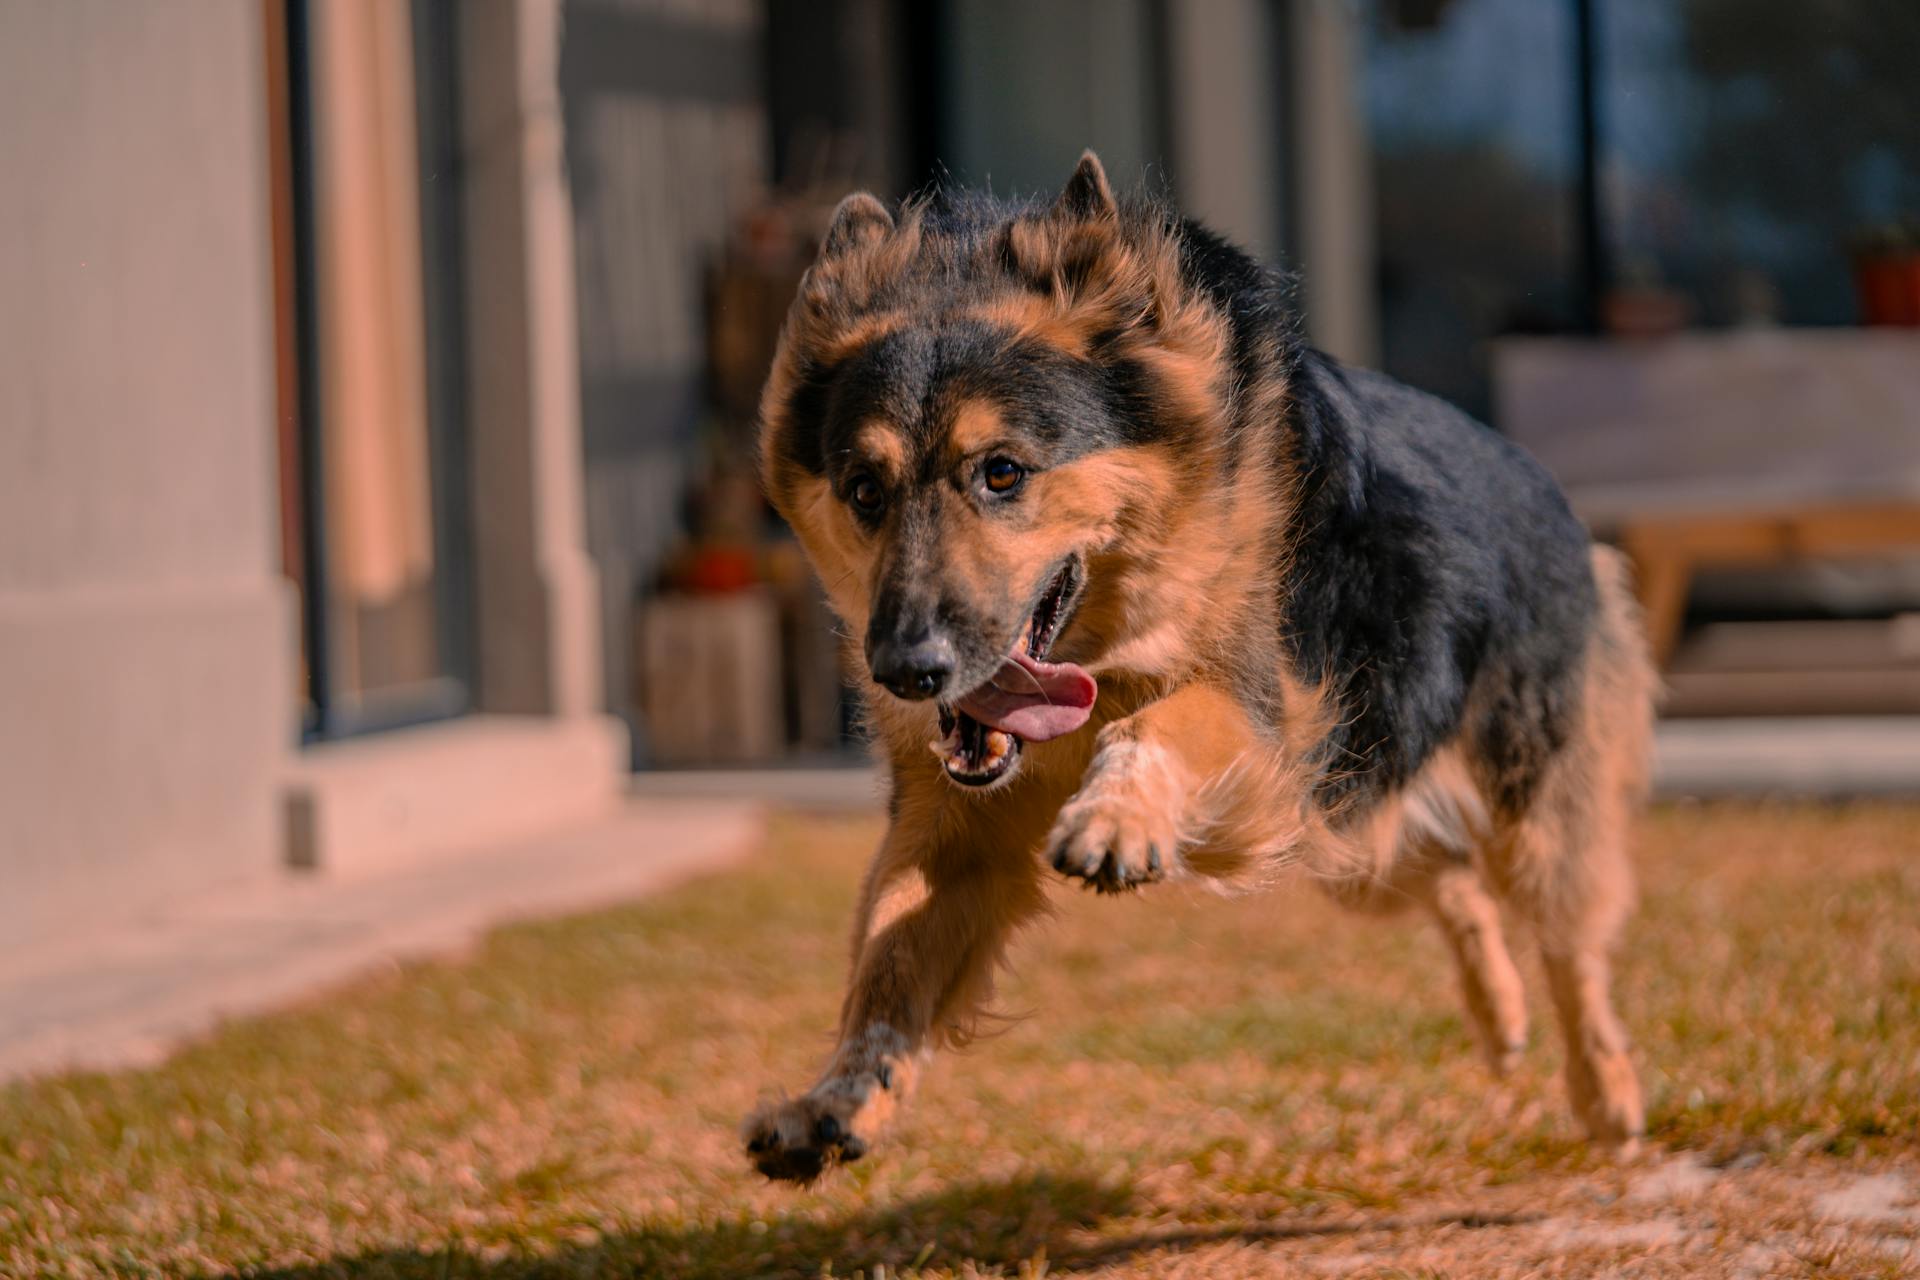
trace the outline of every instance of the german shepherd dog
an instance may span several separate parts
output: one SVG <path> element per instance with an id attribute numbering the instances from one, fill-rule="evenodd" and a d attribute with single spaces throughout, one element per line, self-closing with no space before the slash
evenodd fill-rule
<path id="1" fill-rule="evenodd" d="M 1088 152 L 1056 200 L 1021 203 L 947 192 L 890 210 L 864 192 L 842 201 L 790 311 L 762 403 L 761 458 L 767 494 L 797 533 L 841 619 L 891 785 L 890 826 L 861 890 L 836 1051 L 809 1092 L 763 1105 L 743 1126 L 749 1159 L 767 1176 L 804 1182 L 869 1150 L 933 1050 L 974 1034 L 1008 936 L 1045 913 L 1051 875 L 1111 894 L 1180 879 L 1235 887 L 1299 863 L 1344 903 L 1379 908 L 1414 902 L 1436 918 L 1457 960 L 1470 1016 L 1494 1070 L 1510 1068 L 1527 1038 L 1522 987 L 1501 930 L 1500 897 L 1536 932 L 1565 1043 L 1572 1105 L 1595 1141 L 1627 1148 L 1643 1127 L 1639 1087 L 1609 995 L 1609 950 L 1631 902 L 1626 838 L 1642 789 L 1655 683 L 1620 559 L 1592 542 L 1545 471 L 1519 449 L 1447 404 L 1309 349 L 1298 335 L 1287 280 L 1151 198 L 1116 201 L 1098 160 Z"/>

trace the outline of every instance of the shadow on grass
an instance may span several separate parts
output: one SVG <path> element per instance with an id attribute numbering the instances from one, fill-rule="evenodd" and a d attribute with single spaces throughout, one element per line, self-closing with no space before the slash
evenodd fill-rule
<path id="1" fill-rule="evenodd" d="M 742 1222 L 610 1235 L 591 1245 L 564 1246 L 532 1256 L 485 1259 L 466 1249 L 375 1251 L 297 1267 L 235 1270 L 205 1280 L 511 1280 L 524 1278 L 675 1277 L 684 1280 L 735 1280 L 739 1277 L 846 1277 L 884 1265 L 890 1275 L 918 1266 L 956 1268 L 965 1260 L 1014 1274 L 1022 1263 L 1043 1254 L 1048 1274 L 1083 1272 L 1145 1254 L 1233 1241 L 1258 1242 L 1446 1227 L 1500 1227 L 1535 1221 L 1538 1216 L 1461 1213 L 1364 1215 L 1331 1220 L 1309 1217 L 1100 1235 L 1099 1224 L 1136 1211 L 1132 1190 L 1076 1177 L 1039 1176 L 1002 1182 L 965 1184 L 902 1204 L 819 1220 L 797 1217 L 771 1224 Z"/>

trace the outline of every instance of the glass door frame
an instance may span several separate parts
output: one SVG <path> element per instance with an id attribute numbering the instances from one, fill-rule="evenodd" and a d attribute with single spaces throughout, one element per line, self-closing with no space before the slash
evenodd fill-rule
<path id="1" fill-rule="evenodd" d="M 285 74 L 294 379 L 297 391 L 291 434 L 294 450 L 292 484 L 281 489 L 298 509 L 287 528 L 298 537 L 297 563 L 304 678 L 300 741 L 311 743 L 448 719 L 473 710 L 476 667 L 471 484 L 466 425 L 465 300 L 457 71 L 457 0 L 410 0 L 417 109 L 430 509 L 434 557 L 435 638 L 441 674 L 404 689 L 381 692 L 369 705 L 347 706 L 335 686 L 330 611 L 325 471 L 326 421 L 318 348 L 319 320 L 318 233 L 314 181 L 316 171 L 310 0 L 265 0 L 284 7 Z"/>

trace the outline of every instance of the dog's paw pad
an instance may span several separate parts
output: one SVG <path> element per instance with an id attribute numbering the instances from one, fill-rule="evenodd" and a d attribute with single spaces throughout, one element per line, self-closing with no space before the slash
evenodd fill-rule
<path id="1" fill-rule="evenodd" d="M 1117 893 L 1129 891 L 1162 878 L 1164 871 L 1164 861 L 1156 846 L 1149 845 L 1144 854 L 1131 853 L 1126 847 L 1112 844 L 1102 847 L 1097 840 L 1093 842 L 1066 840 L 1056 848 L 1051 859 L 1053 867 L 1063 874 L 1081 881 L 1084 887 L 1099 893 Z"/>
<path id="2" fill-rule="evenodd" d="M 1099 893 L 1122 893 L 1165 878 L 1176 841 L 1170 818 L 1149 811 L 1131 810 L 1116 805 L 1075 803 L 1063 810 L 1047 843 L 1047 858 L 1054 869 Z"/>
<path id="3" fill-rule="evenodd" d="M 1165 751 L 1146 744 L 1122 740 L 1102 746 L 1080 791 L 1063 806 L 1043 847 L 1044 855 L 1056 870 L 1101 893 L 1125 892 L 1167 877 L 1175 870 L 1179 839 L 1178 822 L 1185 792 L 1179 772 Z"/>
<path id="4" fill-rule="evenodd" d="M 868 1152 L 869 1142 L 859 1131 L 864 1119 L 860 1091 L 841 1091 L 828 1095 L 817 1093 L 766 1104 L 749 1117 L 741 1129 L 746 1153 L 757 1170 L 770 1179 L 805 1185 L 814 1181 L 833 1165 L 857 1161 Z"/>

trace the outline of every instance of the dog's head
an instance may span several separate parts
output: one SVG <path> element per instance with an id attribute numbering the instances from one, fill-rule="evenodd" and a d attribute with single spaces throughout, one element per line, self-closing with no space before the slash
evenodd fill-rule
<path id="1" fill-rule="evenodd" d="M 1164 508 L 1182 473 L 1196 422 L 1216 412 L 1227 335 L 1221 316 L 1182 279 L 1177 226 L 1155 207 L 1122 210 L 1090 152 L 1055 202 L 1013 208 L 968 197 L 906 207 L 898 219 L 869 194 L 843 200 L 789 315 L 762 404 L 762 465 L 769 496 L 796 531 L 860 649 L 880 702 L 928 703 L 939 710 L 948 775 L 967 785 L 989 785 L 1012 774 L 1022 743 L 1071 733 L 1087 720 L 1096 689 L 1087 669 L 1112 646 L 1120 613 L 1100 568 Z M 1107 603 L 1085 608 L 1105 587 Z"/>

